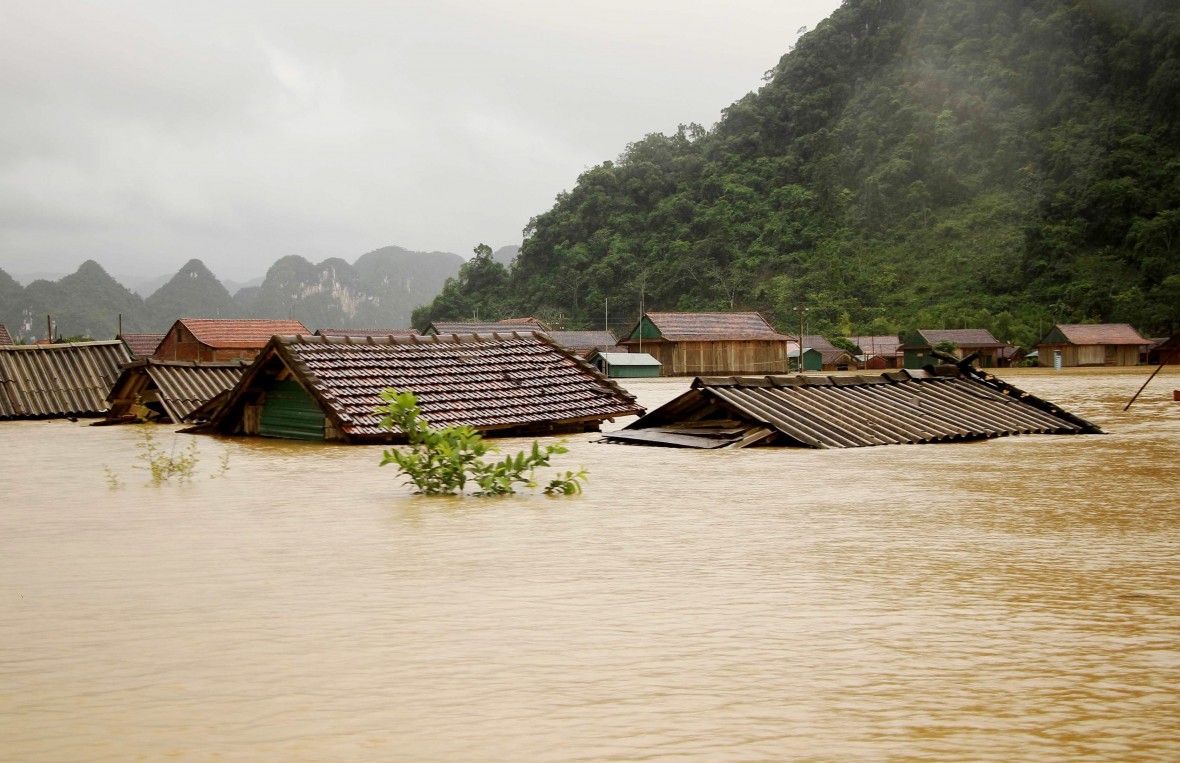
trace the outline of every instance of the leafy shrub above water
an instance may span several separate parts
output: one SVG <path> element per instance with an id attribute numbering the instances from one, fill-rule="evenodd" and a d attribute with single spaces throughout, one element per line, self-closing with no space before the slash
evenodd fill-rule
<path id="1" fill-rule="evenodd" d="M 531 450 L 506 456 L 500 461 L 484 461 L 483 456 L 497 452 L 496 446 L 485 440 L 477 430 L 468 426 L 456 426 L 434 429 L 423 419 L 414 393 L 386 389 L 381 396 L 388 403 L 377 410 L 385 415 L 381 423 L 382 428 L 401 431 L 407 438 L 408 450 L 390 449 L 385 451 L 380 466 L 394 463 L 422 495 L 462 495 L 470 482 L 479 488 L 470 494 L 478 496 L 496 496 L 514 494 L 518 485 L 535 490 L 539 485 L 535 478 L 535 469 L 549 466 L 551 457 L 569 452 L 562 444 L 541 446 L 534 440 Z M 570 495 L 580 493 L 588 473 L 583 469 L 558 474 L 542 490 L 548 495 Z"/>

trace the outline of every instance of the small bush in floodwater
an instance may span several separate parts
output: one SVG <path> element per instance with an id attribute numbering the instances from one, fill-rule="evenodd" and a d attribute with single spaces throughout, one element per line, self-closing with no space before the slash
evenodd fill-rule
<path id="1" fill-rule="evenodd" d="M 514 494 L 518 484 L 533 490 L 539 486 L 534 477 L 535 468 L 549 466 L 551 456 L 567 453 L 568 449 L 561 444 L 542 447 L 534 440 L 531 450 L 507 456 L 501 461 L 484 461 L 481 457 L 498 451 L 472 427 L 460 426 L 432 429 L 422 417 L 414 393 L 387 389 L 380 395 L 388 404 L 377 409 L 385 415 L 380 425 L 387 430 L 395 427 L 406 435 L 409 451 L 385 450 L 381 466 L 394 463 L 420 493 L 428 495 L 450 495 L 463 493 L 469 480 L 479 487 L 472 494 L 480 497 Z M 548 495 L 570 495 L 580 493 L 588 474 L 583 468 L 577 472 L 567 471 L 552 479 L 542 490 Z"/>
<path id="2" fill-rule="evenodd" d="M 196 438 L 185 447 L 178 450 L 174 439 L 171 449 L 165 449 L 157 443 L 151 424 L 141 424 L 139 429 L 140 441 L 135 447 L 140 451 L 133 468 L 149 470 L 151 477 L 151 484 L 158 486 L 174 479 L 180 483 L 190 482 L 195 475 L 200 456 Z M 111 489 L 117 489 L 123 486 L 117 474 L 108 466 L 103 465 L 105 478 Z M 227 451 L 221 457 L 218 471 L 209 477 L 213 478 L 222 476 L 229 470 L 229 456 Z"/>

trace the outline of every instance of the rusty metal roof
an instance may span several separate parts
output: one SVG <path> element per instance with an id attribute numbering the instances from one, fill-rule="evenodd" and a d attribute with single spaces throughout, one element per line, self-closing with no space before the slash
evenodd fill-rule
<path id="1" fill-rule="evenodd" d="M 522 428 L 537 425 L 600 421 L 618 416 L 639 415 L 644 411 L 630 394 L 583 361 L 536 331 L 507 333 L 402 337 L 345 337 L 275 336 L 213 415 L 211 426 L 217 429 L 236 408 L 235 402 L 270 363 L 279 358 L 349 440 L 387 440 L 391 433 L 378 427 L 382 417 L 373 411 L 383 403 L 379 395 L 385 388 L 415 392 L 424 418 L 435 426 L 466 425 L 485 431 Z"/>
<path id="2" fill-rule="evenodd" d="M 0 346 L 10 345 L 14 344 L 13 340 L 8 330 L 4 324 L 0 324 Z"/>
<path id="3" fill-rule="evenodd" d="M 908 370 L 878 375 L 834 376 L 815 375 L 697 378 L 688 392 L 619 431 L 606 434 L 606 439 L 694 447 L 741 447 L 752 444 L 770 444 L 816 448 L 838 448 L 964 440 L 1032 433 L 1100 433 L 1098 427 L 987 374 L 966 372 L 955 366 L 943 366 L 935 373 Z"/>
<path id="4" fill-rule="evenodd" d="M 178 423 L 188 420 L 193 411 L 236 384 L 249 364 L 243 361 L 208 362 L 160 360 L 145 358 L 124 365 L 120 375 L 107 397 L 111 404 L 109 417 L 118 418 L 127 412 L 136 401 L 151 394 L 171 421 Z"/>
<path id="5" fill-rule="evenodd" d="M 121 340 L 44 345 L 0 346 L 0 418 L 47 418 L 73 416 L 98 416 L 107 410 L 106 396 L 119 374 L 119 365 L 131 359 L 127 349 Z"/>
<path id="6" fill-rule="evenodd" d="M 176 322 L 182 325 L 200 342 L 210 347 L 222 349 L 257 349 L 265 346 L 272 336 L 277 335 L 308 334 L 312 333 L 301 322 L 293 320 L 237 319 L 207 319 L 181 318 Z"/>
<path id="7" fill-rule="evenodd" d="M 126 344 L 133 358 L 144 358 L 152 356 L 167 334 L 159 333 L 121 333 L 116 337 Z"/>

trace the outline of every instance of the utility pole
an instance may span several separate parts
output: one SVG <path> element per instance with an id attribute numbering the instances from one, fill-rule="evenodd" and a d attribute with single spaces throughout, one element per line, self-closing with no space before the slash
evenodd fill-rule
<path id="1" fill-rule="evenodd" d="M 804 342 L 805 318 L 808 308 L 804 307 L 795 307 L 794 309 L 799 315 L 799 324 L 798 372 L 802 373 L 804 369 L 803 346 Z"/>

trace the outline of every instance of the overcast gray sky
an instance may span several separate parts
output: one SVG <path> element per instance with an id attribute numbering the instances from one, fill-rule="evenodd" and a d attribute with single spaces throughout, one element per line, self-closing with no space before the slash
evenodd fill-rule
<path id="1" fill-rule="evenodd" d="M 529 218 L 546 210 L 583 170 L 621 154 L 629 142 L 694 121 L 711 128 L 724 108 L 751 90 L 796 40 L 800 27 L 812 28 L 840 5 L 839 0 L 428 0 L 424 1 L 165 0 L 7 0 L 0 5 L 0 265 L 9 274 L 73 271 L 85 259 L 96 259 L 114 274 L 161 275 L 198 256 L 221 278 L 240 280 L 261 276 L 276 258 L 296 253 L 316 262 L 335 255 L 350 260 L 386 244 L 469 255 L 476 244 L 517 245 Z"/>

